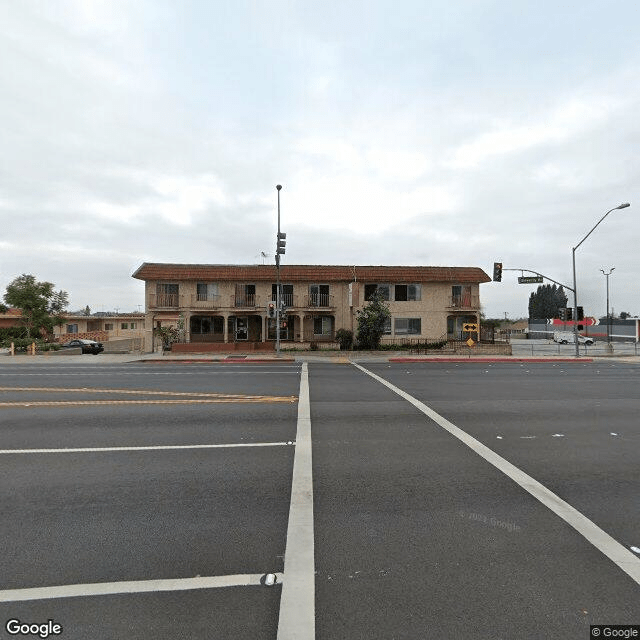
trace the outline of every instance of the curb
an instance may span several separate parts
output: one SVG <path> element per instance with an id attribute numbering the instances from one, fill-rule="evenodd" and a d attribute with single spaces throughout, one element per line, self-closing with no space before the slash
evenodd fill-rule
<path id="1" fill-rule="evenodd" d="M 468 362 L 475 363 L 547 363 L 551 362 L 556 363 L 593 363 L 593 358 L 582 358 L 578 359 L 572 358 L 516 358 L 512 357 L 510 358 L 432 358 L 428 359 L 424 358 L 389 358 L 389 362 L 407 363 L 410 362 L 427 362 L 436 363 L 440 362 L 444 363 L 455 362 L 464 363 Z"/>

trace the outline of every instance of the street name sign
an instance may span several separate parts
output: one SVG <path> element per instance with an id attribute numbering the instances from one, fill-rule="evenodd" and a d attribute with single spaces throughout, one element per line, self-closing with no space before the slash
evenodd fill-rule
<path id="1" fill-rule="evenodd" d="M 518 277 L 518 283 L 521 284 L 536 284 L 543 283 L 543 277 L 541 276 L 520 276 L 522 277 Z"/>

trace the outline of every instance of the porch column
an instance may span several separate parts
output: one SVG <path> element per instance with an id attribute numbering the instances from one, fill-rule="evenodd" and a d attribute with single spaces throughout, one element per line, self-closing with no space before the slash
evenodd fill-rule
<path id="1" fill-rule="evenodd" d="M 299 342 L 304 342 L 304 314 L 298 314 L 299 322 L 300 339 Z"/>
<path id="2" fill-rule="evenodd" d="M 222 312 L 223 322 L 223 327 L 224 343 L 228 343 L 228 325 L 229 313 L 225 312 Z"/>
<path id="3" fill-rule="evenodd" d="M 183 312 L 184 330 L 184 337 L 185 343 L 190 343 L 190 325 L 191 313 Z"/>
<path id="4" fill-rule="evenodd" d="M 267 328 L 267 319 L 266 315 L 261 315 L 262 330 L 261 334 L 263 343 L 266 342 Z"/>

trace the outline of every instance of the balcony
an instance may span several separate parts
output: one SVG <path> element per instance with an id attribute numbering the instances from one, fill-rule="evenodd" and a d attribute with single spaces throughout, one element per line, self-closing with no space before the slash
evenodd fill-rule
<path id="1" fill-rule="evenodd" d="M 480 307 L 479 296 L 468 294 L 462 294 L 464 295 L 450 296 L 447 307 L 448 309 L 463 310 L 465 311 L 470 310 L 478 310 Z"/>
<path id="2" fill-rule="evenodd" d="M 177 309 L 180 305 L 180 298 L 179 294 L 155 294 L 153 293 L 149 295 L 149 307 L 153 309 Z"/>
<path id="3" fill-rule="evenodd" d="M 260 304 L 259 297 L 255 294 L 245 294 L 237 293 L 231 297 L 231 307 L 238 309 L 253 309 L 257 308 Z"/>
<path id="4" fill-rule="evenodd" d="M 331 309 L 335 308 L 334 295 L 330 294 L 309 294 L 305 299 L 305 308 L 320 309 Z"/>
<path id="5" fill-rule="evenodd" d="M 286 308 L 293 308 L 297 307 L 297 295 L 295 298 L 293 294 L 284 293 L 280 295 L 283 303 Z M 276 296 L 272 294 L 271 297 L 271 302 L 277 303 Z"/>
<path id="6" fill-rule="evenodd" d="M 191 307 L 195 309 L 218 309 L 221 305 L 221 296 L 217 295 L 213 295 L 191 294 Z"/>

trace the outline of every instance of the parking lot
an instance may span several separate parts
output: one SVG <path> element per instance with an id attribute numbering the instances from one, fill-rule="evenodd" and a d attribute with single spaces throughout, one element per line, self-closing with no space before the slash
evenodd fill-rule
<path id="1" fill-rule="evenodd" d="M 640 463 L 639 366 L 612 361 L 563 363 L 234 363 L 103 363 L 92 361 L 0 365 L 0 459 L 3 565 L 0 575 L 1 620 L 60 624 L 62 638 L 540 638 L 589 638 L 589 624 L 639 624 L 640 524 L 637 497 Z"/>

